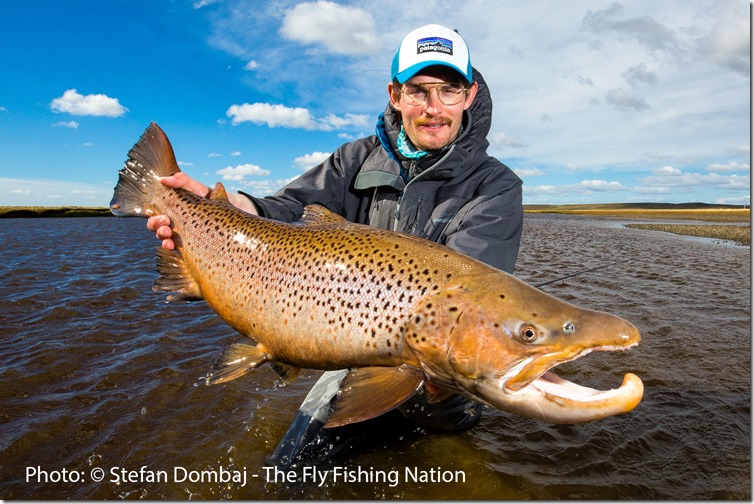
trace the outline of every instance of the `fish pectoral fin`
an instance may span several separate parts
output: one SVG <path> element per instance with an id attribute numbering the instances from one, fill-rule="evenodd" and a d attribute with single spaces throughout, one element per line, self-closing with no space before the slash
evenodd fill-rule
<path id="1" fill-rule="evenodd" d="M 179 301 L 198 300 L 203 298 L 200 286 L 196 282 L 188 269 L 186 264 L 180 252 L 176 250 L 168 250 L 158 246 L 157 251 L 157 270 L 160 275 L 153 283 L 153 291 L 163 291 L 176 293 L 166 297 L 169 302 Z"/>
<path id="2" fill-rule="evenodd" d="M 375 367 L 355 368 L 344 378 L 339 391 L 331 407 L 331 413 L 324 427 L 328 428 L 337 427 L 370 419 L 380 415 L 398 406 L 414 394 L 424 384 L 424 373 L 414 366 L 402 365 L 398 367 Z"/>
<path id="3" fill-rule="evenodd" d="M 300 368 L 277 361 L 271 364 L 274 371 L 281 377 L 283 385 L 287 385 L 297 378 L 302 368 Z"/>
<path id="4" fill-rule="evenodd" d="M 206 377 L 206 384 L 211 385 L 230 381 L 240 377 L 266 362 L 273 360 L 273 356 L 263 349 L 257 346 L 240 343 L 235 343 L 225 349 Z"/>

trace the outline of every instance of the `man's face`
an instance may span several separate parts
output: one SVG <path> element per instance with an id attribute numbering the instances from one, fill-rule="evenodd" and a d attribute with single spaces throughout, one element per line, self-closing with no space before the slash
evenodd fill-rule
<path id="1" fill-rule="evenodd" d="M 469 108 L 473 101 L 477 91 L 477 84 L 475 83 L 461 95 L 461 99 L 459 103 L 452 105 L 444 105 L 438 97 L 437 83 L 458 84 L 457 74 L 452 70 L 442 67 L 428 67 L 404 83 L 403 87 L 420 86 L 426 84 L 433 84 L 425 88 L 430 91 L 425 104 L 413 104 L 409 98 L 400 90 L 400 86 L 388 85 L 388 90 L 393 107 L 400 112 L 406 134 L 416 148 L 423 150 L 438 150 L 450 144 L 458 135 L 462 124 L 463 111 Z"/>

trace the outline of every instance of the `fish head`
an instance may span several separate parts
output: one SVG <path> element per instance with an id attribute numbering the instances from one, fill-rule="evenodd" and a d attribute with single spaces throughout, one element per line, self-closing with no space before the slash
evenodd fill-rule
<path id="1" fill-rule="evenodd" d="M 639 378 L 629 372 L 618 389 L 599 391 L 570 382 L 550 371 L 553 367 L 582 357 L 594 351 L 623 351 L 639 343 L 641 334 L 633 324 L 613 314 L 578 307 L 547 294 L 507 274 L 493 279 L 488 277 L 466 278 L 425 300 L 407 330 L 407 343 L 419 360 L 431 383 L 465 395 L 499 409 L 550 423 L 579 423 L 628 412 L 640 402 L 643 394 L 643 384 Z"/>

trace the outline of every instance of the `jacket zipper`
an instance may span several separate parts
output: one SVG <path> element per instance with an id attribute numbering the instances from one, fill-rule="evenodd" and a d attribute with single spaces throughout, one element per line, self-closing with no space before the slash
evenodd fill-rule
<path id="1" fill-rule="evenodd" d="M 399 223 L 399 219 L 402 200 L 411 184 L 422 176 L 432 171 L 439 165 L 453 152 L 455 145 L 451 145 L 446 154 L 430 167 L 414 177 L 410 178 L 403 190 L 398 197 L 394 218 L 393 231 L 398 231 Z M 410 227 L 412 231 L 417 227 L 418 211 L 417 211 L 414 223 L 411 223 Z M 416 161 L 412 160 L 409 169 L 409 173 L 412 173 L 415 168 Z M 418 208 L 421 209 L 421 201 Z"/>

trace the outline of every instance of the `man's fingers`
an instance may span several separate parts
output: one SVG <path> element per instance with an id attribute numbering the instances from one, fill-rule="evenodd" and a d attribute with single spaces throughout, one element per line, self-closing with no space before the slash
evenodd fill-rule
<path id="1" fill-rule="evenodd" d="M 170 220 L 167 216 L 163 215 L 156 215 L 158 216 L 153 216 L 148 219 L 147 224 L 147 228 L 151 231 L 156 232 L 160 227 L 167 226 L 171 224 Z"/>
<path id="2" fill-rule="evenodd" d="M 172 237 L 172 229 L 168 226 L 163 225 L 158 228 L 156 234 L 157 238 L 162 239 L 164 240 L 169 239 Z"/>
<path id="3" fill-rule="evenodd" d="M 183 172 L 178 172 L 170 176 L 160 178 L 160 182 L 164 185 L 176 189 L 183 189 L 202 197 L 206 197 L 210 191 L 208 187 L 192 178 Z"/>
<path id="4" fill-rule="evenodd" d="M 188 178 L 185 173 L 181 172 L 176 173 L 176 174 L 164 177 L 160 177 L 160 182 L 164 185 L 168 187 L 175 188 L 181 188 L 188 183 Z"/>

